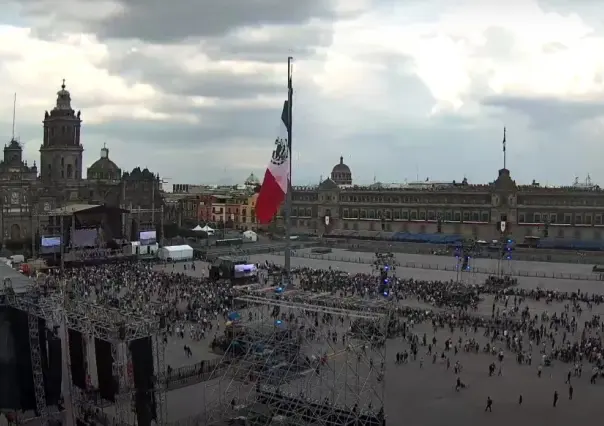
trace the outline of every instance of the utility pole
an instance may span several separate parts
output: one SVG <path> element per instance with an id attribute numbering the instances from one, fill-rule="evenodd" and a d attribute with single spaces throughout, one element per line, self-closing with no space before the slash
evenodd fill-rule
<path id="1" fill-rule="evenodd" d="M 31 233 L 30 231 L 31 237 L 31 253 L 32 260 L 36 260 L 36 240 L 35 242 L 37 231 L 37 227 L 35 227 L 35 219 L 37 215 L 37 209 L 36 205 L 32 203 L 33 204 L 30 210 L 31 214 L 31 227 L 30 225 Z"/>
<path id="2" fill-rule="evenodd" d="M 61 276 L 64 276 L 64 256 L 65 252 L 64 247 L 64 213 L 60 211 L 60 266 Z"/>

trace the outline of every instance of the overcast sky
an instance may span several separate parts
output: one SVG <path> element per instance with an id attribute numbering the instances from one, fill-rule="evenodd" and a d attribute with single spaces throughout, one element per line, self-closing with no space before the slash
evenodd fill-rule
<path id="1" fill-rule="evenodd" d="M 286 57 L 294 56 L 294 184 L 318 183 L 343 156 L 357 183 L 415 180 L 461 180 L 464 176 L 474 183 L 492 182 L 502 164 L 502 127 L 508 127 L 508 167 L 517 182 L 529 183 L 533 178 L 544 184 L 571 184 L 576 176 L 604 184 L 604 13 L 604 4 L 594 0 L 469 0 L 254 0 L 20 0 L 4 0 L 0 14 L 0 136 L 10 141 L 13 92 L 17 92 L 17 130 L 29 161 L 38 160 L 44 110 L 52 108 L 63 77 L 72 95 L 74 109 L 82 109 L 85 165 L 97 160 L 102 143 L 107 143 L 111 157 L 121 168 L 147 167 L 175 183 L 241 182 L 252 171 L 262 176 L 279 129 L 280 110 L 286 94 Z"/>

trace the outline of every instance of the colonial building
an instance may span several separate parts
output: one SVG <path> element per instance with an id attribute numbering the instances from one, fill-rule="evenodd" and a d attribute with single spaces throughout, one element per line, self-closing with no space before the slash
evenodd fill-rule
<path id="1" fill-rule="evenodd" d="M 382 233 L 384 237 L 399 232 L 422 234 L 454 234 L 489 241 L 500 236 L 497 225 L 501 220 L 506 222 L 508 235 L 518 241 L 531 237 L 569 239 L 576 241 L 601 241 L 604 234 L 604 191 L 597 186 L 576 184 L 568 187 L 544 187 L 534 182 L 530 185 L 518 185 L 512 178 L 508 169 L 500 169 L 496 180 L 489 184 L 481 185 L 470 185 L 465 179 L 461 182 L 419 182 L 402 185 L 383 185 L 353 186 L 350 169 L 341 162 L 335 166 L 331 177 L 316 187 L 294 187 L 293 193 L 292 224 L 294 229 L 300 232 L 309 230 L 322 234 Z M 283 225 L 282 215 L 277 222 Z"/>
<path id="2" fill-rule="evenodd" d="M 71 204 L 104 204 L 112 206 L 146 210 L 143 216 L 137 216 L 136 221 L 144 223 L 150 221 L 150 209 L 159 208 L 163 203 L 160 191 L 159 177 L 147 170 L 136 168 L 130 173 L 122 173 L 121 169 L 109 159 L 109 151 L 105 146 L 101 151 L 100 159 L 88 168 L 86 178 L 83 177 L 83 154 L 84 148 L 81 142 L 81 131 L 82 119 L 80 111 L 76 112 L 72 107 L 70 94 L 64 83 L 57 94 L 56 106 L 50 111 L 44 113 L 42 142 L 40 148 L 40 166 L 39 171 L 35 163 L 31 167 L 22 158 L 22 147 L 17 140 L 12 139 L 4 149 L 4 157 L 0 165 L 0 201 L 2 205 L 0 220 L 0 237 L 3 243 L 29 240 L 33 230 L 40 228 L 43 234 L 48 211 Z M 159 222 L 159 212 L 154 220 Z"/>

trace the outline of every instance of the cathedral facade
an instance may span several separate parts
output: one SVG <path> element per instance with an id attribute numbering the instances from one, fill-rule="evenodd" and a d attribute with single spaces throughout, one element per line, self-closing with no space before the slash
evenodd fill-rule
<path id="1" fill-rule="evenodd" d="M 0 165 L 0 202 L 2 206 L 0 218 L 0 238 L 4 247 L 8 243 L 27 243 L 38 230 L 43 234 L 48 215 L 52 210 L 72 204 L 95 204 L 144 211 L 143 216 L 139 214 L 138 221 L 145 223 L 149 218 L 151 209 L 159 209 L 163 202 L 160 190 L 160 178 L 146 169 L 135 168 L 132 172 L 123 172 L 109 157 L 109 151 L 105 146 L 101 151 L 100 158 L 87 169 L 87 176 L 83 177 L 83 157 L 84 147 L 81 141 L 81 131 L 82 119 L 80 111 L 75 111 L 71 104 L 71 96 L 64 83 L 58 93 L 55 107 L 49 112 L 45 112 L 43 123 L 43 138 L 40 148 L 39 169 L 35 162 L 30 166 L 22 159 L 23 151 L 19 142 L 13 138 L 4 148 L 4 155 Z M 154 215 L 155 220 L 159 221 L 159 215 Z"/>

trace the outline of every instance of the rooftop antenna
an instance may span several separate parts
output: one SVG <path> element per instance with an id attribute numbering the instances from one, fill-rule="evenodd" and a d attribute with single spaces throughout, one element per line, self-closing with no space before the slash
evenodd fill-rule
<path id="1" fill-rule="evenodd" d="M 416 181 L 419 182 L 419 167 L 417 163 L 416 166 Z"/>
<path id="2" fill-rule="evenodd" d="M 12 127 L 12 139 L 10 140 L 15 140 L 15 132 L 16 114 L 16 91 L 14 94 L 13 108 Z"/>

